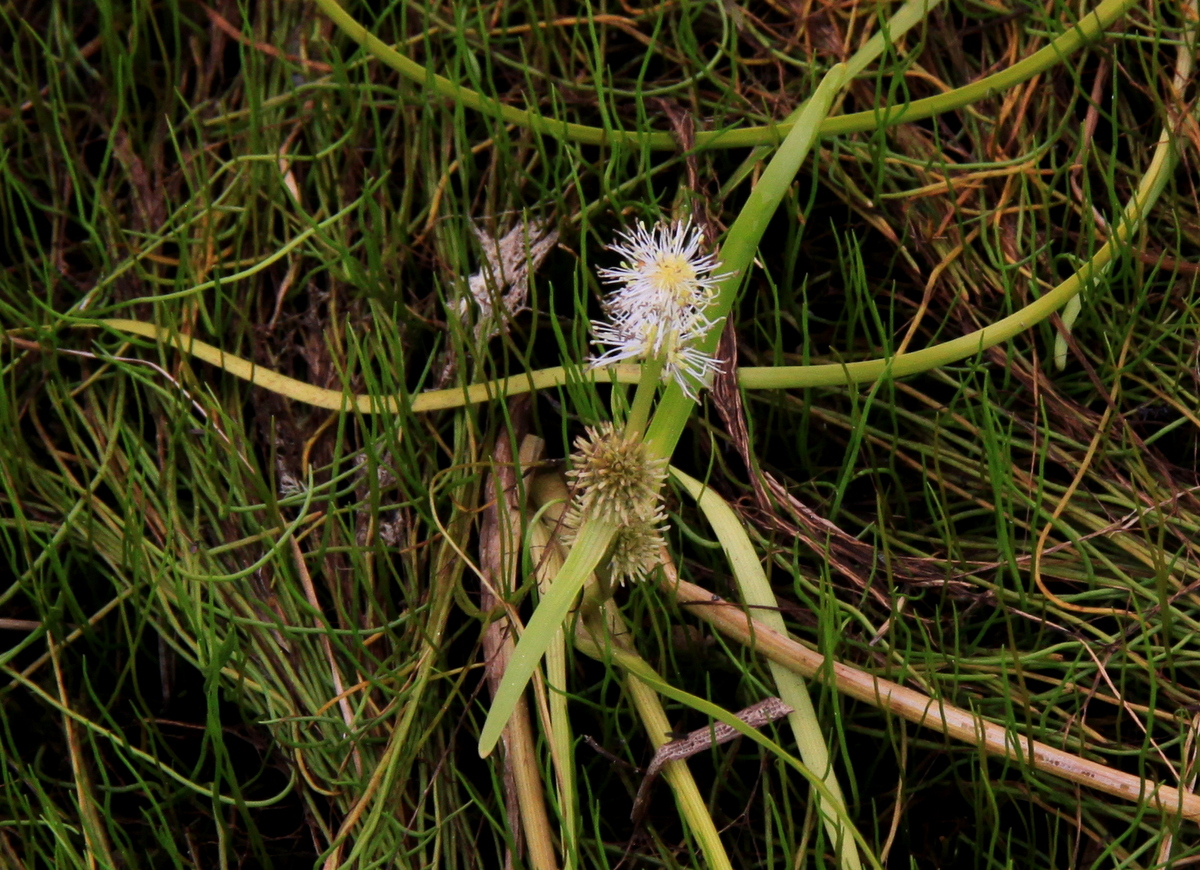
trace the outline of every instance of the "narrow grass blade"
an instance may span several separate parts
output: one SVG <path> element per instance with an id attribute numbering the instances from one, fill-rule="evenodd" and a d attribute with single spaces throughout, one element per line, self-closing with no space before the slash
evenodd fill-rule
<path id="1" fill-rule="evenodd" d="M 845 802 L 830 760 L 828 749 L 807 689 L 802 678 L 777 663 L 771 662 L 770 667 L 781 700 L 794 710 L 788 717 L 804 763 L 815 775 L 821 777 L 831 798 L 820 798 L 820 813 L 832 842 L 840 844 L 842 867 L 856 868 L 861 866 L 857 853 L 841 826 L 839 818 L 845 814 Z M 697 502 L 722 545 L 746 606 L 755 608 L 763 622 L 782 635 L 787 633 L 779 605 L 752 544 L 741 523 L 727 503 L 715 492 L 673 466 L 669 472 Z"/>
<path id="2" fill-rule="evenodd" d="M 539 662 L 553 639 L 556 630 L 561 627 L 578 593 L 605 553 L 615 533 L 615 527 L 607 523 L 593 520 L 582 527 L 562 569 L 539 604 L 517 644 L 484 724 L 479 741 L 479 752 L 482 757 L 488 756 L 494 748 L 507 721 Z"/>

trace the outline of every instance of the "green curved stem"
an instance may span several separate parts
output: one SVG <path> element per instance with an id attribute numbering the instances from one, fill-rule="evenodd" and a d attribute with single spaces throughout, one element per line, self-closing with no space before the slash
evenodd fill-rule
<path id="1" fill-rule="evenodd" d="M 321 388 L 281 374 L 192 337 L 143 321 L 113 318 L 79 323 L 84 326 L 102 326 L 168 344 L 187 354 L 217 367 L 254 385 L 312 406 L 337 411 L 354 411 L 364 414 L 387 413 L 395 414 L 404 409 L 417 413 L 450 409 L 585 380 L 601 383 L 639 384 L 642 366 L 638 364 L 622 364 L 595 370 L 574 366 L 570 367 L 558 366 L 481 383 L 408 395 L 385 395 L 351 394 L 343 391 Z M 13 330 L 4 334 L 14 341 L 21 341 L 27 330 Z"/>
<path id="2" fill-rule="evenodd" d="M 804 765 L 826 785 L 828 797 L 818 794 L 819 814 L 833 843 L 839 850 L 839 865 L 846 870 L 862 867 L 851 836 L 846 835 L 842 822 L 846 805 L 830 757 L 824 734 L 804 680 L 778 663 L 770 661 L 769 665 L 779 698 L 794 710 L 788 717 Z M 669 472 L 697 502 L 721 544 L 745 606 L 754 609 L 758 619 L 783 636 L 788 635 L 779 604 L 752 543 L 740 520 L 727 503 L 717 493 L 672 465 Z"/>
<path id="3" fill-rule="evenodd" d="M 596 145 L 620 143 L 657 150 L 677 150 L 680 144 L 671 132 L 639 132 L 595 127 L 547 118 L 533 111 L 516 108 L 457 84 L 410 59 L 369 32 L 334 0 L 314 0 L 342 31 L 382 62 L 436 94 L 487 115 L 564 140 Z M 1098 36 L 1136 4 L 1136 0 L 1103 0 L 1090 14 L 1039 51 L 1003 71 L 940 95 L 899 105 L 829 118 L 820 125 L 819 135 L 830 136 L 878 129 L 957 109 L 1023 82 L 1056 64 Z M 791 131 L 791 123 L 718 131 L 696 132 L 696 148 L 732 148 L 774 144 Z M 869 51 L 881 51 L 885 43 L 881 39 L 877 46 L 870 44 L 848 61 L 861 69 L 870 61 Z M 906 28 L 891 27 L 893 40 Z"/>
<path id="4" fill-rule="evenodd" d="M 926 18 L 942 0 L 907 0 L 868 41 L 846 61 L 847 75 L 851 79 L 857 76 L 886 49 L 889 44 L 893 44 L 915 25 Z M 719 197 L 722 201 L 752 173 L 754 169 L 770 152 L 773 145 L 762 144 L 755 147 L 721 185 Z M 781 122 L 780 127 L 789 129 L 798 120 L 808 103 L 807 99 L 799 105 Z"/>
<path id="5" fill-rule="evenodd" d="M 929 348 L 893 357 L 834 365 L 768 367 L 742 370 L 738 381 L 748 389 L 772 389 L 835 385 L 873 381 L 886 376 L 901 377 L 915 374 L 963 360 L 1010 339 L 1046 318 L 1101 275 L 1127 243 L 1143 218 L 1159 197 L 1175 166 L 1177 156 L 1168 131 L 1164 129 L 1151 162 L 1134 195 L 1126 206 L 1113 234 L 1089 261 L 1076 272 L 1045 295 L 1013 314 L 974 332 Z"/>
<path id="6" fill-rule="evenodd" d="M 819 135 L 826 137 L 873 130 L 925 118 L 963 107 L 1021 83 L 1050 68 L 1088 43 L 1100 37 L 1104 31 L 1136 5 L 1137 0 L 1104 0 L 1092 12 L 1040 50 L 1002 71 L 936 96 L 875 110 L 831 117 L 822 123 Z"/>

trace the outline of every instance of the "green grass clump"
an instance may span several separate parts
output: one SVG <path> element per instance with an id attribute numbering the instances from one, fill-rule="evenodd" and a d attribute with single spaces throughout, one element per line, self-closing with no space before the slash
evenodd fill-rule
<path id="1" fill-rule="evenodd" d="M 491 701 L 481 653 L 491 623 L 486 524 L 500 501 L 489 475 L 531 432 L 544 440 L 549 475 L 580 433 L 634 396 L 580 376 L 610 241 L 634 221 L 689 214 L 717 235 L 734 225 L 794 112 L 828 71 L 882 33 L 877 54 L 841 93 L 806 164 L 791 178 L 727 300 L 744 389 L 708 392 L 648 437 L 731 504 L 751 537 L 790 635 L 821 653 L 1112 769 L 1191 792 L 1195 781 L 1200 501 L 1200 203 L 1195 192 L 1195 8 L 1102 3 L 1104 37 L 1078 36 L 1081 6 L 945 2 L 896 35 L 882 26 L 895 9 L 858 4 L 716 4 L 346 3 L 346 14 L 422 69 L 403 74 L 375 58 L 315 4 L 17 3 L 4 7 L 0 99 L 0 546 L 11 577 L 0 585 L 0 865 L 16 867 L 475 867 L 527 862 L 503 754 L 482 761 L 475 750 Z M 864 855 L 892 867 L 1159 867 L 1197 860 L 1195 824 L 982 752 L 847 697 L 819 679 L 808 687 Z M 533 782 L 540 776 L 561 864 L 578 867 L 699 866 L 707 852 L 662 785 L 638 824 L 627 817 L 652 749 L 639 696 L 610 663 L 575 654 L 564 649 L 577 800 L 562 802 L 540 704 L 531 705 Z M 749 739 L 698 754 L 687 766 L 732 867 L 834 866 L 838 859 L 804 777 Z M 764 659 L 709 629 L 661 583 L 616 593 L 640 660 L 678 691 L 735 711 L 778 691 Z M 1079 305 L 908 378 L 809 377 L 781 367 L 851 364 L 936 346 L 1017 313 L 1081 274 Z M 487 321 L 468 288 L 495 240 L 525 222 L 559 232 L 520 309 Z M 344 411 L 298 403 L 104 319 L 137 319 L 325 390 L 379 399 Z M 680 576 L 730 600 L 741 600 L 714 530 L 684 490 L 668 488 L 669 549 Z M 467 394 L 467 385 L 566 365 L 527 399 Z M 1084 268 L 1122 230 L 1121 214 L 1150 180 L 1159 187 L 1108 267 Z M 518 544 L 511 614 L 530 620 L 534 566 L 528 542 Z M 671 695 L 660 702 L 674 732 L 703 728 L 710 720 Z M 415 409 L 408 398 L 439 388 L 473 400 Z M 766 736 L 794 753 L 793 733 L 779 723 Z M 481 96 L 475 102 L 431 79 L 434 73 Z M 889 119 L 884 106 L 938 107 Z"/>

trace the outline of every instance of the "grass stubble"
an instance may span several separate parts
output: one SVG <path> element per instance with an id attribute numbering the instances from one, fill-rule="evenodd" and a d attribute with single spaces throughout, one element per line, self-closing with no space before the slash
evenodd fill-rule
<path id="1" fill-rule="evenodd" d="M 321 865 L 475 866 L 524 861 L 503 761 L 479 761 L 474 746 L 488 703 L 482 682 L 482 538 L 498 442 L 532 430 L 560 457 L 583 426 L 607 418 L 612 388 L 574 378 L 523 403 L 494 400 L 443 410 L 340 411 L 287 401 L 154 341 L 95 326 L 100 318 L 135 318 L 343 395 L 414 396 L 583 360 L 603 246 L 628 222 L 689 209 L 716 229 L 729 225 L 757 172 L 737 180 L 746 149 L 654 150 L 647 144 L 573 142 L 463 107 L 375 62 L 309 4 L 28 4 L 7 5 L 0 142 L 3 357 L 0 532 L 13 579 L 0 592 L 0 860 L 14 867 Z M 1165 123 L 1181 164 L 1121 259 L 1086 287 L 1078 307 L 972 358 L 910 379 L 742 393 L 741 429 L 702 403 L 672 460 L 730 500 L 753 535 L 791 636 L 828 657 L 964 708 L 1012 732 L 1151 781 L 1191 790 L 1195 777 L 1200 408 L 1195 84 L 1172 83 L 1194 6 L 1132 7 L 1105 37 L 1033 77 L 955 111 L 885 129 L 823 138 L 772 222 L 730 323 L 746 367 L 851 362 L 934 344 L 1010 315 L 1076 271 L 1102 245 L 1147 168 Z M 659 129 L 685 143 L 691 132 L 768 125 L 793 111 L 823 73 L 880 28 L 873 8 L 818 3 L 574 8 L 505 3 L 345 7 L 379 38 L 453 81 L 544 117 L 608 129 Z M 854 823 L 887 866 L 1186 866 L 1197 858 L 1194 825 L 980 752 L 814 682 L 810 685 Z M 534 723 L 569 714 L 577 740 L 566 747 L 531 738 L 553 830 L 567 832 L 573 866 L 694 866 L 699 852 L 661 785 L 641 825 L 626 818 L 652 747 L 618 672 L 563 647 L 569 705 L 531 712 Z M 1078 20 L 1080 7 L 947 3 L 890 48 L 847 89 L 842 114 L 929 97 L 1013 66 Z M 825 866 L 833 853 L 801 777 L 746 740 L 688 761 L 734 866 Z M 734 711 L 775 692 L 766 661 L 711 631 L 666 588 L 645 584 L 617 596 L 641 657 L 674 686 Z M 480 326 L 465 287 L 482 262 L 478 232 L 498 238 L 528 214 L 560 228 L 560 242 L 530 284 L 529 310 Z M 674 492 L 670 546 L 680 578 L 736 600 L 714 533 L 687 496 Z M 707 724 L 683 704 L 662 701 L 674 732 Z M 552 771 L 551 754 L 574 756 L 574 798 Z M 528 619 L 528 578 L 510 604 Z"/>

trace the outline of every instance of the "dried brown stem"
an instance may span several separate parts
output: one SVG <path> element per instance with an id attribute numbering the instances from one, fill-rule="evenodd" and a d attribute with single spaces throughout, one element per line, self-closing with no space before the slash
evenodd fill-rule
<path id="1" fill-rule="evenodd" d="M 673 578 L 663 584 L 681 604 L 725 634 L 759 651 L 767 658 L 802 675 L 830 683 L 839 692 L 975 746 L 987 752 L 1079 784 L 1150 807 L 1166 815 L 1177 815 L 1200 822 L 1200 796 L 1115 770 L 1039 742 L 983 719 L 978 715 L 826 657 L 770 629 L 758 621 L 750 621 L 739 606 L 684 580 Z"/>

